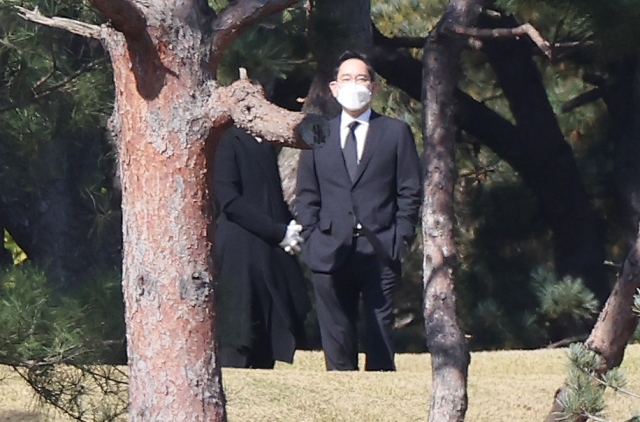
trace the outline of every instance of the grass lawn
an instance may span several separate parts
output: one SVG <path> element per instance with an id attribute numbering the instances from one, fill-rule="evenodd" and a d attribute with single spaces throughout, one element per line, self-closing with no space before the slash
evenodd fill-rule
<path id="1" fill-rule="evenodd" d="M 297 352 L 294 365 L 278 364 L 274 371 L 225 369 L 223 373 L 230 422 L 271 421 L 321 422 L 328 421 L 362 422 L 427 421 L 431 378 L 429 354 L 404 354 L 396 356 L 398 371 L 394 373 L 325 373 L 322 355 L 318 352 Z M 472 422 L 542 421 L 550 408 L 555 390 L 563 383 L 566 371 L 565 349 L 556 350 L 473 352 L 469 374 L 469 407 L 466 420 Z M 50 412 L 46 413 L 37 407 L 35 399 L 21 380 L 5 368 L 0 367 L 0 421 L 13 422 L 67 421 Z M 624 421 L 640 409 L 640 399 L 612 395 L 608 401 L 607 417 L 609 421 Z M 623 368 L 629 382 L 628 390 L 640 393 L 640 344 L 628 347 Z"/>

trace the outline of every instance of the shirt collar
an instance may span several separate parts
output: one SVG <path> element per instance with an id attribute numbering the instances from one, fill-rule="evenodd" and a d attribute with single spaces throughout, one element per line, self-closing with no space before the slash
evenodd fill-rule
<path id="1" fill-rule="evenodd" d="M 348 114 L 343 110 L 341 114 L 340 123 L 341 121 L 341 128 L 343 128 L 350 124 L 352 121 L 356 120 L 362 125 L 368 125 L 372 111 L 370 107 L 360 115 L 355 118 Z"/>

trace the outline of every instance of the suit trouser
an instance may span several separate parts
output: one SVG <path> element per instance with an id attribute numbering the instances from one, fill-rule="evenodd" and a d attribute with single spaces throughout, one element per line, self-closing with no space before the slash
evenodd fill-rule
<path id="1" fill-rule="evenodd" d="M 375 254 L 364 254 L 359 252 L 360 247 L 354 247 L 354 251 L 343 266 L 333 273 L 313 273 L 312 278 L 316 299 L 316 304 L 323 348 L 327 370 L 358 370 L 358 322 L 360 297 L 362 297 L 365 325 L 364 350 L 366 356 L 365 371 L 390 371 L 395 370 L 392 332 L 394 320 L 392 303 L 393 293 L 400 276 L 400 263 L 391 268 Z M 354 243 L 367 242 L 364 237 L 354 238 Z"/>

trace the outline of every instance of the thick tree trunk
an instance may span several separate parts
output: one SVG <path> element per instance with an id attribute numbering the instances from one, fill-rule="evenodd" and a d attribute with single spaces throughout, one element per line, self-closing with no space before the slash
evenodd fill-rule
<path id="1" fill-rule="evenodd" d="M 640 287 L 640 230 L 634 245 L 623 264 L 616 284 L 590 335 L 585 343 L 586 348 L 596 353 L 600 359 L 599 369 L 596 375 L 600 376 L 621 364 L 623 359 L 626 346 L 634 333 L 638 323 L 638 316 L 633 312 L 634 296 Z M 544 422 L 556 422 L 567 420 L 561 416 L 564 409 L 558 398 L 562 396 L 565 387 L 561 387 L 556 393 L 555 399 L 550 412 Z M 586 422 L 588 417 L 577 418 L 575 422 Z"/>
<path id="2" fill-rule="evenodd" d="M 531 165 L 523 168 L 522 177 L 537 192 L 543 214 L 554 233 L 555 266 L 558 273 L 581 277 L 603 304 L 611 291 L 606 279 L 604 264 L 604 244 L 598 229 L 598 222 L 585 189 L 570 146 L 565 140 L 547 96 L 540 72 L 532 58 L 529 46 L 525 40 L 499 39 L 486 41 L 484 49 L 495 72 L 500 85 L 508 100 L 514 117 L 524 153 L 529 158 Z M 517 24 L 513 18 L 507 18 L 505 22 L 500 22 L 500 27 Z"/>
<path id="3" fill-rule="evenodd" d="M 206 101 L 200 94 L 208 76 L 201 65 L 206 59 L 201 48 L 204 35 L 198 23 L 203 19 L 192 2 L 176 2 L 172 8 L 160 4 L 145 12 L 146 28 L 133 35 L 110 31 L 106 41 L 113 65 L 116 90 L 116 105 L 111 123 L 117 142 L 122 191 L 123 233 L 123 287 L 126 309 L 130 407 L 129 413 L 131 421 L 226 421 L 225 400 L 222 388 L 220 367 L 215 354 L 215 317 L 211 252 L 214 229 L 210 213 L 207 173 L 213 145 L 206 145 L 216 135 L 204 118 Z"/>
<path id="4" fill-rule="evenodd" d="M 216 18 L 205 0 L 166 0 L 153 2 L 126 0 L 92 0 L 92 4 L 110 21 L 110 26 L 97 27 L 64 19 L 44 17 L 36 11 L 20 10 L 21 15 L 26 19 L 102 40 L 111 57 L 116 90 L 115 105 L 110 127 L 117 142 L 122 190 L 123 231 L 123 287 L 125 299 L 129 366 L 130 416 L 131 421 L 226 421 L 225 399 L 222 387 L 220 365 L 216 359 L 215 318 L 212 249 L 214 227 L 211 212 L 209 183 L 215 146 L 222 133 L 232 122 L 267 140 L 301 147 L 324 141 L 326 122 L 277 108 L 265 101 L 262 89 L 245 79 L 223 89 L 213 81 L 221 54 L 246 25 L 261 17 L 289 6 L 293 0 L 246 0 L 227 9 Z"/>
<path id="5" fill-rule="evenodd" d="M 445 422 L 464 421 L 467 405 L 467 374 L 470 358 L 465 338 L 459 327 L 456 309 L 455 279 L 454 273 L 458 263 L 457 250 L 454 239 L 454 205 L 455 167 L 454 152 L 456 128 L 454 120 L 455 112 L 454 94 L 460 72 L 459 61 L 465 41 L 446 32 L 447 25 L 454 23 L 467 27 L 473 25 L 482 8 L 482 0 L 452 0 L 441 21 L 428 37 L 424 48 L 423 69 L 423 123 L 425 164 L 424 175 L 424 196 L 422 216 L 424 249 L 424 314 L 427 345 L 432 357 L 433 378 L 429 421 Z"/>

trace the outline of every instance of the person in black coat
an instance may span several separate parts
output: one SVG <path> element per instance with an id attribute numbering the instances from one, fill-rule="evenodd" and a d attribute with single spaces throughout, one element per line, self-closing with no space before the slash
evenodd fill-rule
<path id="1" fill-rule="evenodd" d="M 216 233 L 216 266 L 218 273 L 217 300 L 217 313 L 219 344 L 219 356 L 223 367 L 259 368 L 273 368 L 275 360 L 292 363 L 295 349 L 305 345 L 304 320 L 310 308 L 305 280 L 297 258 L 291 254 L 298 248 L 300 226 L 296 224 L 283 197 L 275 147 L 261 142 L 241 129 L 232 126 L 223 136 L 217 148 L 214 171 L 215 192 L 220 212 Z"/>
<path id="2" fill-rule="evenodd" d="M 339 116 L 329 121 L 330 134 L 324 145 L 301 152 L 296 191 L 297 219 L 303 227 L 302 257 L 311 269 L 323 349 L 328 370 L 358 370 L 358 319 L 360 299 L 362 299 L 365 321 L 364 351 L 366 355 L 365 370 L 395 371 L 393 340 L 391 334 L 394 320 L 392 302 L 394 290 L 400 278 L 401 268 L 400 262 L 414 238 L 421 199 L 421 178 L 419 160 L 411 130 L 405 122 L 381 115 L 371 110 L 371 97 L 376 85 L 372 68 L 365 56 L 355 52 L 348 52 L 342 56 L 330 87 L 343 110 Z"/>

